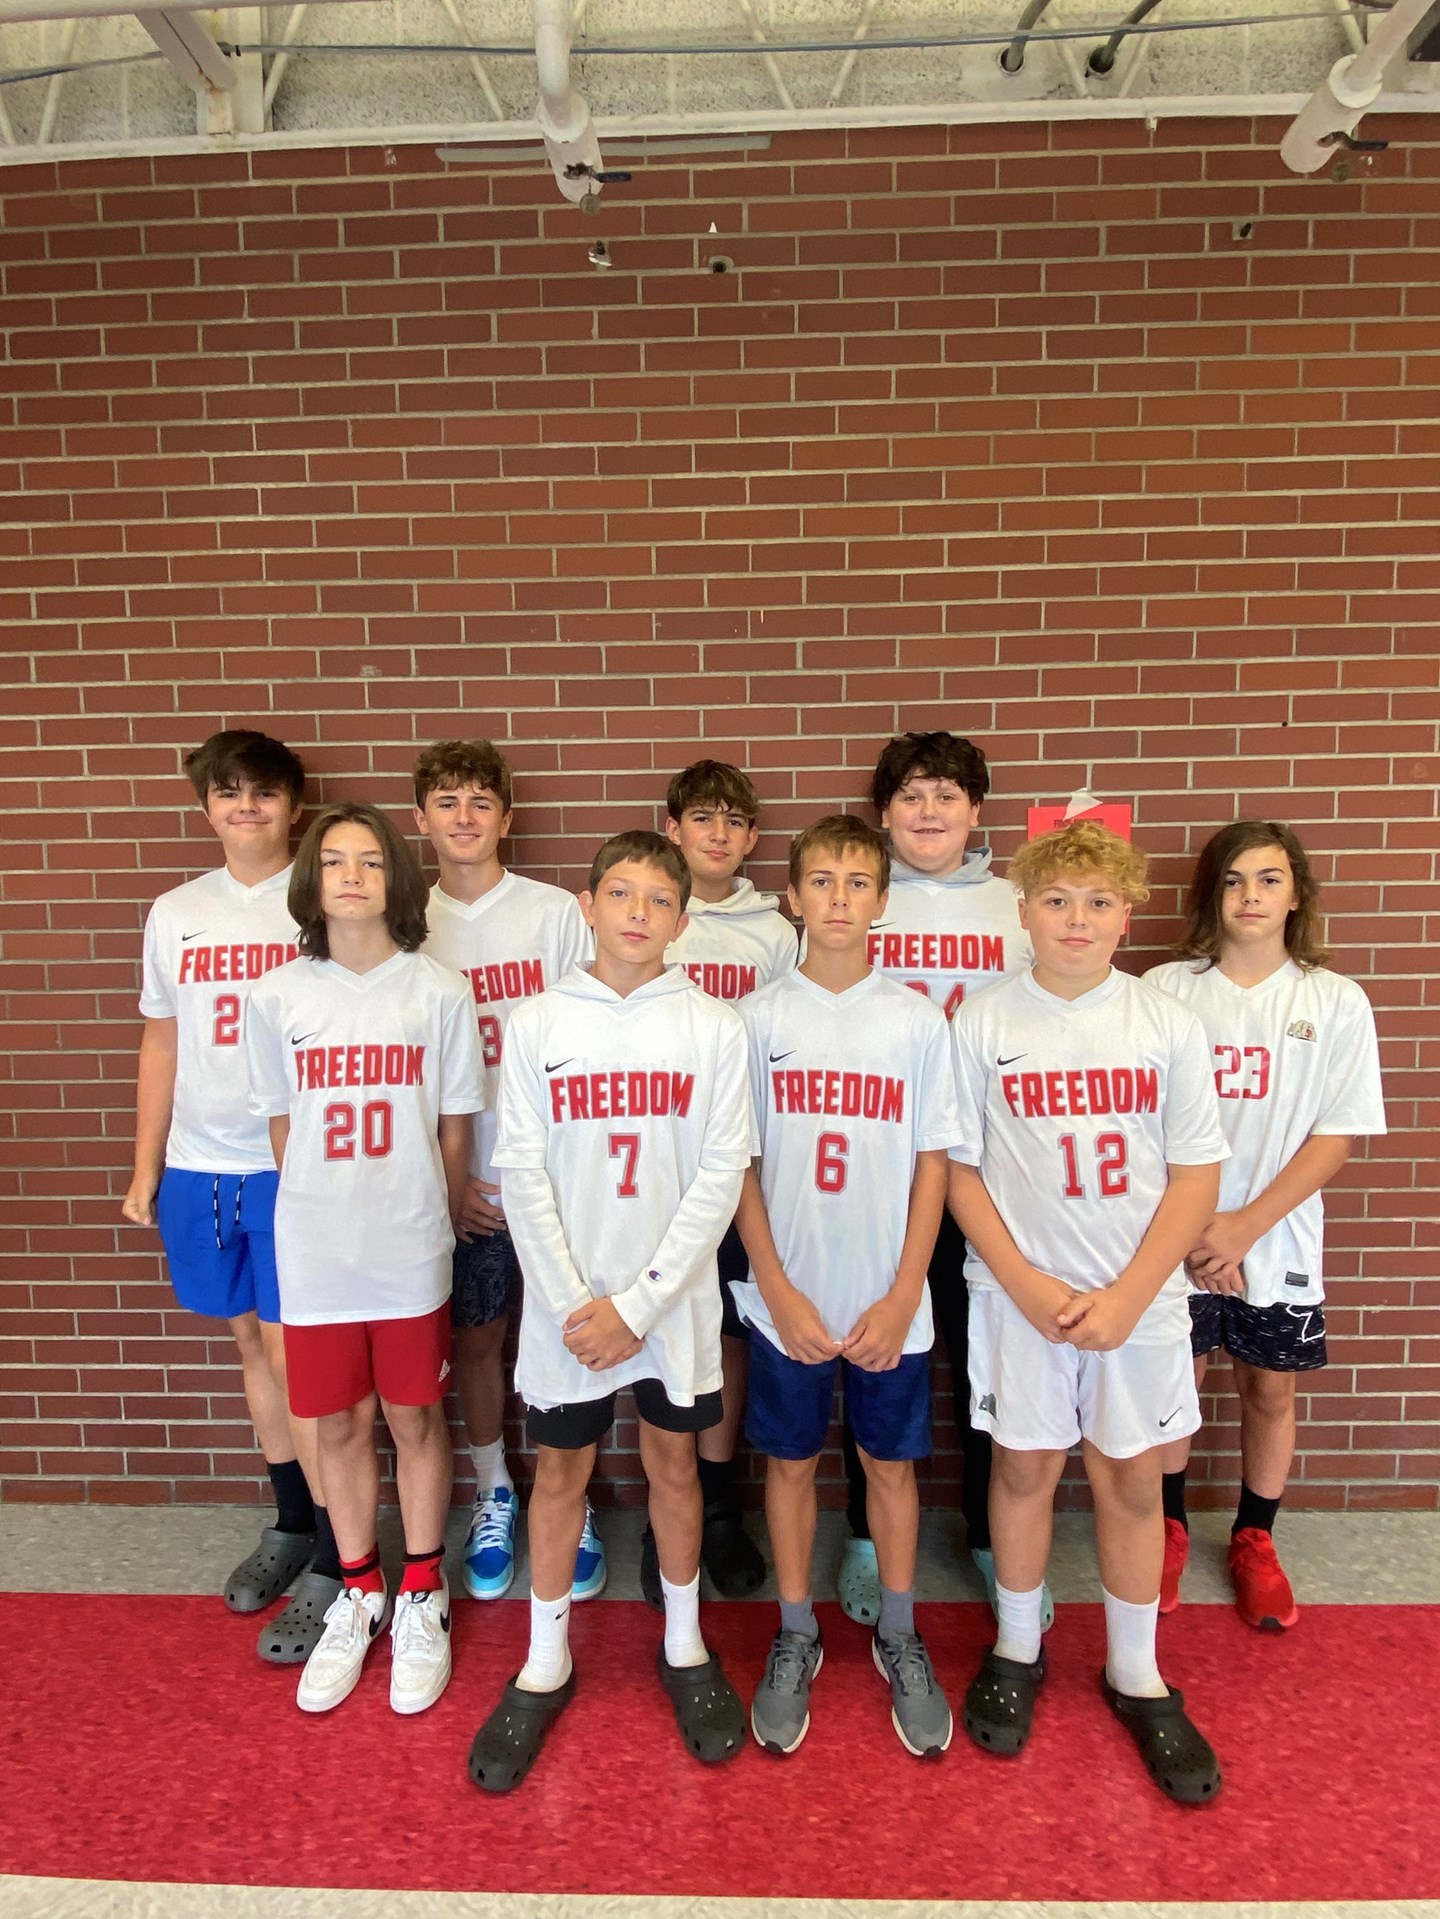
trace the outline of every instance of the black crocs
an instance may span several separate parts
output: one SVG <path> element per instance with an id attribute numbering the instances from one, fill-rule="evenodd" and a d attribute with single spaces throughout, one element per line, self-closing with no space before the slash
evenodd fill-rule
<path id="1" fill-rule="evenodd" d="M 224 1601 L 231 1611 L 244 1614 L 262 1610 L 280 1596 L 312 1560 L 315 1550 L 315 1535 L 311 1533 L 290 1533 L 266 1526 L 255 1550 L 231 1572 L 224 1590 Z"/>
<path id="2" fill-rule="evenodd" d="M 511 1791 L 525 1779 L 538 1758 L 549 1729 L 575 1695 L 574 1669 L 559 1688 L 546 1692 L 523 1691 L 513 1679 L 506 1687 L 500 1702 L 473 1738 L 468 1760 L 468 1772 L 473 1785 L 496 1794 Z"/>
<path id="3" fill-rule="evenodd" d="M 1170 1798 L 1182 1804 L 1197 1805 L 1209 1803 L 1218 1795 L 1223 1779 L 1213 1748 L 1185 1714 L 1183 1693 L 1171 1687 L 1164 1699 L 1119 1694 L 1102 1671 L 1101 1688 L 1107 1703 L 1132 1735 L 1153 1779 Z"/>
<path id="4" fill-rule="evenodd" d="M 992 1647 L 984 1653 L 979 1671 L 968 1688 L 963 1705 L 963 1722 L 970 1739 L 983 1750 L 998 1756 L 1018 1756 L 1030 1737 L 1035 1699 L 1045 1675 L 1045 1655 L 1043 1648 L 1037 1660 L 1028 1664 L 999 1656 Z"/>
<path id="5" fill-rule="evenodd" d="M 257 1640 L 257 1653 L 264 1662 L 280 1665 L 299 1665 L 304 1663 L 323 1635 L 327 1611 L 344 1590 L 343 1581 L 308 1569 L 299 1579 L 285 1607 L 263 1626 Z"/>
<path id="6" fill-rule="evenodd" d="M 713 1654 L 700 1666 L 674 1667 L 667 1662 L 662 1644 L 657 1657 L 657 1670 L 668 1695 L 686 1747 L 695 1758 L 706 1764 L 721 1764 L 739 1752 L 745 1741 L 746 1729 L 745 1713 L 718 1660 Z"/>
<path id="7" fill-rule="evenodd" d="M 706 1572 L 722 1597 L 733 1599 L 749 1597 L 764 1583 L 765 1561 L 744 1527 L 739 1512 L 723 1500 L 704 1507 L 701 1558 Z"/>

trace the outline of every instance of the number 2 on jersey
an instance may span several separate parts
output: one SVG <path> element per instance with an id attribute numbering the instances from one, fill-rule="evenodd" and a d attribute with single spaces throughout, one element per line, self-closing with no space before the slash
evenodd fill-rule
<path id="1" fill-rule="evenodd" d="M 389 1099 L 367 1101 L 359 1110 L 359 1127 L 361 1150 L 366 1158 L 388 1157 L 393 1143 L 393 1110 Z M 324 1111 L 325 1144 L 324 1153 L 326 1160 L 354 1160 L 358 1114 L 352 1102 L 340 1101 L 329 1104 Z"/>
<path id="2" fill-rule="evenodd" d="M 240 1011 L 239 995 L 224 992 L 216 997 L 214 1007 L 213 1046 L 234 1046 L 239 1043 Z"/>
<path id="3" fill-rule="evenodd" d="M 1098 1135 L 1094 1143 L 1100 1195 L 1106 1197 L 1124 1196 L 1128 1191 L 1127 1144 L 1124 1134 L 1112 1132 Z M 1064 1197 L 1082 1200 L 1087 1194 L 1081 1176 L 1077 1141 L 1074 1133 L 1060 1136 L 1059 1143 L 1065 1175 L 1063 1189 Z"/>
<path id="4" fill-rule="evenodd" d="M 622 1160 L 621 1176 L 616 1188 L 617 1197 L 625 1198 L 638 1197 L 638 1185 L 636 1175 L 641 1141 L 639 1134 L 617 1134 L 609 1135 L 608 1146 L 608 1157 Z"/>

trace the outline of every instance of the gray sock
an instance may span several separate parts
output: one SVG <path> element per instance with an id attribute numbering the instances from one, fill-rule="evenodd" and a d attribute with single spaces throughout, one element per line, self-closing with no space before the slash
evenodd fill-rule
<path id="1" fill-rule="evenodd" d="M 808 1597 L 803 1602 L 790 1602 L 780 1601 L 781 1629 L 799 1634 L 803 1639 L 814 1640 L 818 1635 L 819 1628 L 813 1610 L 813 1599 Z"/>
<path id="2" fill-rule="evenodd" d="M 914 1633 L 914 1588 L 901 1592 L 893 1592 L 882 1584 L 880 1611 L 877 1629 L 881 1638 L 892 1638 L 898 1635 Z"/>

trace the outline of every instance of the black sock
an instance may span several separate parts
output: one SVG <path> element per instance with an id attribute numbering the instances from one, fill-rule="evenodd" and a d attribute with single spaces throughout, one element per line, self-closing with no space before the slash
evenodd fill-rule
<path id="1" fill-rule="evenodd" d="M 321 1504 L 314 1507 L 316 1546 L 310 1570 L 325 1577 L 340 1581 L 342 1574 L 337 1546 L 327 1508 Z"/>
<path id="2" fill-rule="evenodd" d="M 715 1505 L 730 1506 L 733 1471 L 733 1461 L 713 1461 L 700 1457 L 697 1462 L 703 1504 L 707 1509 Z"/>
<path id="3" fill-rule="evenodd" d="M 1188 1533 L 1189 1527 L 1185 1501 L 1187 1469 L 1183 1467 L 1175 1472 L 1162 1474 L 1162 1507 L 1164 1517 L 1179 1522 Z"/>
<path id="4" fill-rule="evenodd" d="M 276 1527 L 280 1532 L 307 1534 L 315 1529 L 314 1507 L 306 1478 L 298 1460 L 293 1459 L 279 1463 L 268 1463 L 268 1471 L 274 1491 L 278 1512 Z"/>
<path id="5" fill-rule="evenodd" d="M 1280 1501 L 1279 1497 L 1272 1499 L 1264 1498 L 1254 1493 L 1243 1481 L 1235 1520 L 1232 1529 L 1232 1537 L 1241 1530 L 1255 1528 L 1268 1533 L 1272 1532 Z"/>

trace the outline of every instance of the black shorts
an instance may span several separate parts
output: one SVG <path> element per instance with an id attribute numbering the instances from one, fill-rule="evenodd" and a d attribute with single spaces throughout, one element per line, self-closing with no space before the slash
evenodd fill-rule
<path id="1" fill-rule="evenodd" d="M 452 1268 L 452 1325 L 457 1328 L 484 1326 L 512 1313 L 519 1305 L 521 1277 L 518 1259 L 508 1232 L 502 1230 L 486 1236 L 477 1235 L 468 1241 L 456 1239 Z"/>
<path id="2" fill-rule="evenodd" d="M 1190 1295 L 1192 1353 L 1197 1357 L 1207 1356 L 1221 1346 L 1230 1356 L 1258 1369 L 1280 1373 L 1314 1370 L 1327 1364 L 1326 1330 L 1323 1306 L 1279 1302 L 1267 1307 L 1254 1307 L 1241 1296 L 1205 1293 Z"/>
<path id="3" fill-rule="evenodd" d="M 607 1435 L 613 1424 L 618 1393 L 614 1392 L 599 1398 L 547 1408 L 527 1407 L 526 1431 L 529 1442 L 559 1450 L 579 1450 L 597 1443 Z M 632 1383 L 636 1409 L 642 1421 L 665 1432 L 697 1433 L 720 1424 L 723 1414 L 722 1394 L 718 1391 L 700 1395 L 692 1406 L 678 1406 L 671 1402 L 658 1380 L 644 1379 Z"/>
<path id="4" fill-rule="evenodd" d="M 750 1333 L 749 1327 L 739 1314 L 731 1287 L 731 1281 L 745 1282 L 749 1275 L 749 1260 L 737 1227 L 732 1221 L 717 1251 L 717 1263 L 722 1305 L 722 1336 L 747 1341 Z"/>

